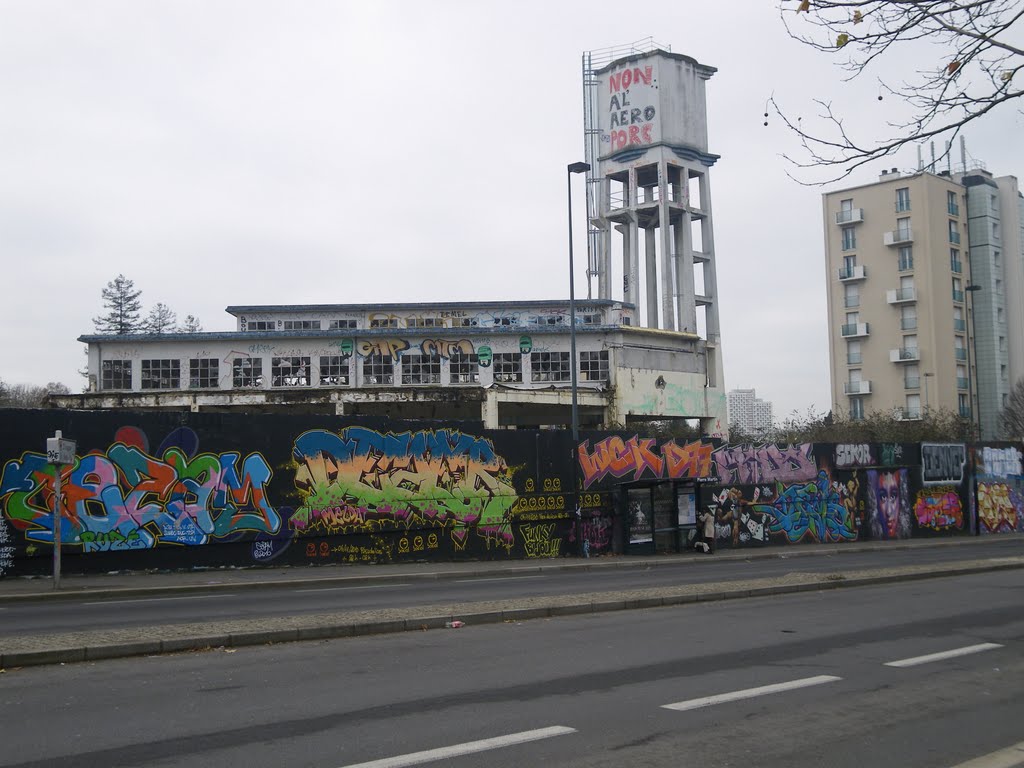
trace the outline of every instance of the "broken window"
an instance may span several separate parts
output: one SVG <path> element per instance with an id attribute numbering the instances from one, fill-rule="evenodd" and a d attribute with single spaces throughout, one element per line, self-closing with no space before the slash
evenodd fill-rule
<path id="1" fill-rule="evenodd" d="M 276 326 L 274 321 L 250 321 L 248 324 L 248 331 L 274 331 Z"/>
<path id="2" fill-rule="evenodd" d="M 531 357 L 532 381 L 537 382 L 554 382 L 567 381 L 571 379 L 570 352 L 532 352 Z"/>
<path id="3" fill-rule="evenodd" d="M 354 319 L 335 319 L 330 321 L 329 329 L 332 330 L 353 329 L 357 329 L 357 321 Z"/>
<path id="4" fill-rule="evenodd" d="M 458 351 L 450 357 L 449 371 L 450 375 L 449 381 L 453 384 L 462 384 L 475 383 L 479 382 L 479 366 L 477 354 L 464 354 Z"/>
<path id="5" fill-rule="evenodd" d="M 320 330 L 321 328 L 320 320 L 285 320 L 283 323 L 283 330 Z"/>
<path id="6" fill-rule="evenodd" d="M 429 327 L 445 327 L 444 319 L 433 317 L 411 317 L 406 319 L 406 325 L 408 328 Z"/>
<path id="7" fill-rule="evenodd" d="M 402 356 L 402 384 L 440 384 L 440 360 L 438 356 L 415 354 L 408 354 Z"/>
<path id="8" fill-rule="evenodd" d="M 584 381 L 592 381 L 607 382 L 609 379 L 609 363 L 608 350 L 594 352 L 580 352 L 580 378 Z"/>
<path id="9" fill-rule="evenodd" d="M 366 385 L 390 385 L 394 383 L 394 364 L 393 359 L 390 355 L 372 354 L 363 359 L 363 380 Z"/>
<path id="10" fill-rule="evenodd" d="M 219 384 L 219 359 L 199 358 L 197 359 L 190 359 L 189 364 L 190 388 L 216 388 Z"/>
<path id="11" fill-rule="evenodd" d="M 160 389 L 180 389 L 180 361 L 176 359 L 150 359 L 141 361 L 141 388 L 145 390 Z"/>
<path id="12" fill-rule="evenodd" d="M 337 356 L 320 356 L 319 380 L 320 386 L 348 386 L 350 382 L 350 355 L 339 355 Z"/>
<path id="13" fill-rule="evenodd" d="M 499 382 L 523 382 L 522 369 L 522 355 L 519 353 L 495 353 L 493 357 L 494 381 Z"/>
<path id="14" fill-rule="evenodd" d="M 128 390 L 132 388 L 132 360 L 103 360 L 101 367 L 101 390 Z"/>
<path id="15" fill-rule="evenodd" d="M 293 387 L 310 385 L 310 357 L 272 357 L 272 387 Z"/>
<path id="16" fill-rule="evenodd" d="M 259 388 L 263 385 L 262 362 L 262 358 L 240 358 L 233 360 L 232 375 L 233 387 L 238 388 Z"/>

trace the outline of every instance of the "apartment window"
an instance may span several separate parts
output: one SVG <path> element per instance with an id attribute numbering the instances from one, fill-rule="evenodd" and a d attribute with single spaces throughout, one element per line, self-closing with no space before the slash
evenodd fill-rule
<path id="1" fill-rule="evenodd" d="M 350 382 L 350 355 L 332 355 L 328 356 L 320 356 L 319 363 L 319 386 L 348 386 Z"/>
<path id="2" fill-rule="evenodd" d="M 994 212 L 999 210 L 999 208 L 997 195 L 993 194 L 994 195 L 990 195 L 990 210 Z"/>
<path id="3" fill-rule="evenodd" d="M 378 318 L 370 318 L 369 328 L 398 328 L 398 318 L 394 317 L 380 317 Z"/>
<path id="4" fill-rule="evenodd" d="M 233 387 L 238 388 L 258 388 L 263 386 L 262 364 L 263 360 L 260 358 L 239 358 L 232 361 L 232 375 Z"/>
<path id="5" fill-rule="evenodd" d="M 856 247 L 856 228 L 851 226 L 842 228 L 842 250 L 854 250 Z"/>
<path id="6" fill-rule="evenodd" d="M 896 189 L 896 211 L 898 212 L 911 211 L 910 196 L 910 192 L 909 188 L 905 187 Z"/>
<path id="7" fill-rule="evenodd" d="M 904 388 L 909 389 L 916 389 L 920 387 L 920 378 L 919 369 L 916 364 L 910 364 L 905 367 L 904 372 Z"/>
<path id="8" fill-rule="evenodd" d="M 952 280 L 952 297 L 954 301 L 960 302 L 964 302 L 964 297 L 963 284 L 960 278 L 954 277 Z"/>
<path id="9" fill-rule="evenodd" d="M 1006 364 L 1000 364 L 1000 378 L 1001 382 L 1006 383 L 1008 380 L 1008 372 Z"/>
<path id="10" fill-rule="evenodd" d="M 580 379 L 583 381 L 594 381 L 607 382 L 609 379 L 609 358 L 607 350 L 592 352 L 580 352 Z"/>
<path id="11" fill-rule="evenodd" d="M 919 418 L 921 415 L 921 396 L 918 394 L 908 394 L 905 399 L 906 405 L 905 418 Z"/>
<path id="12" fill-rule="evenodd" d="M 101 390 L 130 390 L 132 386 L 132 360 L 103 360 L 101 366 Z"/>
<path id="13" fill-rule="evenodd" d="M 219 359 L 200 358 L 189 360 L 189 384 L 190 388 L 216 388 L 219 383 Z"/>
<path id="14" fill-rule="evenodd" d="M 406 319 L 406 328 L 422 328 L 445 327 L 444 319 L 434 317 L 411 317 Z"/>
<path id="15" fill-rule="evenodd" d="M 180 385 L 180 361 L 176 359 L 152 359 L 141 361 L 141 388 L 145 390 L 160 389 L 178 389 Z"/>
<path id="16" fill-rule="evenodd" d="M 864 405 L 863 398 L 858 397 L 856 398 L 850 398 L 849 403 L 849 414 L 851 420 L 862 420 L 864 417 Z"/>
<path id="17" fill-rule="evenodd" d="M 276 327 L 275 321 L 250 321 L 248 324 L 248 331 L 274 331 Z"/>
<path id="18" fill-rule="evenodd" d="M 283 330 L 301 330 L 305 331 L 312 330 L 321 330 L 321 324 L 319 320 L 285 320 L 283 323 Z"/>
<path id="19" fill-rule="evenodd" d="M 329 330 L 342 330 L 357 329 L 357 321 L 354 319 L 332 319 L 329 324 Z"/>
<path id="20" fill-rule="evenodd" d="M 860 306 L 859 286 L 855 284 L 846 284 L 844 287 L 844 306 L 847 308 L 855 308 Z"/>
<path id="21" fill-rule="evenodd" d="M 477 383 L 479 380 L 479 363 L 476 353 L 468 354 L 457 352 L 449 358 L 449 382 L 453 384 L 462 384 Z"/>
<path id="22" fill-rule="evenodd" d="M 366 385 L 390 385 L 394 383 L 394 363 L 393 359 L 390 355 L 372 354 L 363 359 L 363 380 Z"/>
<path id="23" fill-rule="evenodd" d="M 522 367 L 522 355 L 519 353 L 497 353 L 493 355 L 494 381 L 499 382 L 523 382 Z"/>
<path id="24" fill-rule="evenodd" d="M 913 359 L 918 357 L 918 337 L 914 334 L 908 334 L 903 337 L 902 342 L 903 346 L 901 352 L 901 359 Z"/>
<path id="25" fill-rule="evenodd" d="M 971 412 L 967 394 L 958 394 L 958 408 L 960 417 L 970 418 Z"/>
<path id="26" fill-rule="evenodd" d="M 959 208 L 957 200 L 957 194 L 953 191 L 947 191 L 947 210 L 950 215 L 955 216 L 959 216 Z"/>
<path id="27" fill-rule="evenodd" d="M 1000 225 L 999 221 L 991 221 L 991 238 L 993 242 L 998 242 L 1001 240 Z"/>
<path id="28" fill-rule="evenodd" d="M 948 222 L 949 238 L 949 242 L 957 244 L 961 243 L 958 223 L 956 220 L 950 219 Z"/>
<path id="29" fill-rule="evenodd" d="M 897 218 L 896 236 L 897 240 L 906 240 L 911 238 L 911 234 L 910 217 Z"/>
<path id="30" fill-rule="evenodd" d="M 954 330 L 957 331 L 964 332 L 966 329 L 965 323 L 963 317 L 963 308 L 956 306 L 953 310 L 953 320 Z"/>
<path id="31" fill-rule="evenodd" d="M 272 387 L 290 387 L 307 386 L 311 385 L 310 366 L 310 357 L 272 357 Z"/>
<path id="32" fill-rule="evenodd" d="M 441 368 L 440 357 L 435 355 L 408 354 L 403 356 L 401 360 L 402 378 L 402 384 L 408 385 L 425 384 L 440 384 Z"/>
<path id="33" fill-rule="evenodd" d="M 903 271 L 912 270 L 914 267 L 912 251 L 912 246 L 901 246 L 898 250 L 898 270 Z"/>
<path id="34" fill-rule="evenodd" d="M 912 305 L 906 305 L 901 307 L 901 330 L 917 330 L 917 324 L 916 307 Z"/>
<path id="35" fill-rule="evenodd" d="M 859 341 L 849 341 L 847 349 L 847 364 L 859 365 L 863 362 L 861 342 Z"/>
<path id="36" fill-rule="evenodd" d="M 570 352 L 532 352 L 531 357 L 532 381 L 537 382 L 545 382 L 549 381 L 556 382 L 567 381 L 571 379 Z"/>
<path id="37" fill-rule="evenodd" d="M 961 274 L 962 272 L 962 264 L 959 257 L 959 250 L 955 248 L 950 248 L 950 265 L 952 273 Z"/>

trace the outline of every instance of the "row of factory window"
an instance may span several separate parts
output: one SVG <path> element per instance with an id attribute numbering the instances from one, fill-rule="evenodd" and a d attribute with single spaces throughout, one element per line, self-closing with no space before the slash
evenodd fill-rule
<path id="1" fill-rule="evenodd" d="M 557 314 L 528 315 L 524 319 L 517 315 L 504 316 L 443 318 L 439 317 L 399 317 L 391 315 L 379 317 L 370 317 L 365 327 L 373 329 L 386 328 L 398 329 L 435 328 L 530 326 L 558 326 L 569 325 L 569 315 Z M 331 320 L 307 319 L 247 320 L 242 319 L 241 330 L 247 332 L 287 331 L 352 330 L 359 328 L 358 320 L 352 319 L 335 319 Z M 600 313 L 577 313 L 576 318 L 577 325 L 598 325 L 602 322 Z"/>
<path id="2" fill-rule="evenodd" d="M 376 354 L 360 358 L 363 385 L 475 384 L 480 381 L 480 367 L 492 367 L 494 383 L 551 382 L 571 382 L 570 352 L 530 352 L 528 370 L 524 363 L 525 354 L 516 352 L 489 354 L 482 363 L 478 354 L 457 354 L 450 357 L 446 366 L 442 364 L 442 358 L 436 355 L 404 354 L 398 357 Z M 306 356 L 272 357 L 270 361 L 270 383 L 271 387 L 348 386 L 353 385 L 352 355 L 319 356 L 319 366 L 312 366 L 313 358 Z M 141 390 L 174 390 L 183 388 L 181 359 L 142 359 L 140 384 Z M 232 388 L 262 388 L 264 384 L 264 360 L 260 358 L 237 358 L 230 361 Z M 221 360 L 200 358 L 188 360 L 187 389 L 220 388 Z M 101 366 L 101 387 L 103 391 L 132 390 L 133 360 L 103 360 Z M 579 352 L 578 378 L 585 382 L 607 382 L 609 378 L 608 351 Z"/>

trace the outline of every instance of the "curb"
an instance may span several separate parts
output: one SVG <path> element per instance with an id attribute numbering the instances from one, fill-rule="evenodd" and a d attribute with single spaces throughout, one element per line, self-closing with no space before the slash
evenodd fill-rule
<path id="1" fill-rule="evenodd" d="M 824 590 L 876 586 L 890 583 L 1024 569 L 1024 556 L 926 569 L 914 565 L 901 572 L 846 575 L 838 573 L 794 583 L 737 587 L 737 582 L 711 586 L 661 588 L 679 591 L 658 596 L 637 597 L 619 593 L 580 595 L 571 603 L 560 603 L 558 598 L 546 598 L 549 604 L 515 608 L 514 601 L 506 601 L 511 606 L 497 610 L 461 611 L 457 613 L 421 613 L 419 608 L 398 609 L 408 614 L 404 617 L 363 620 L 340 620 L 317 625 L 253 631 L 217 632 L 214 626 L 212 634 L 170 638 L 138 638 L 112 643 L 84 643 L 44 649 L 0 653 L 0 669 L 206 650 L 216 648 L 234 648 L 281 643 L 440 629 L 456 618 L 472 625 L 479 625 L 578 615 L 772 596 Z M 169 629 L 154 627 L 154 633 Z"/>

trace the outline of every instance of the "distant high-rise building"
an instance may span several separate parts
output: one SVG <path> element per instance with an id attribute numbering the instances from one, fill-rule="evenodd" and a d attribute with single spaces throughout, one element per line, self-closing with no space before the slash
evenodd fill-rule
<path id="1" fill-rule="evenodd" d="M 773 408 L 771 402 L 762 400 L 756 397 L 756 391 L 752 389 L 736 389 L 728 391 L 727 395 L 730 429 L 737 429 L 745 435 L 758 436 L 766 436 L 773 426 Z"/>
<path id="2" fill-rule="evenodd" d="M 963 172 L 883 172 L 877 182 L 824 194 L 832 403 L 856 420 L 871 411 L 894 411 L 904 419 L 919 419 L 926 409 L 946 409 L 977 422 L 985 439 L 997 437 L 999 415 L 1014 381 L 1024 375 L 1024 239 L 1021 233 L 1024 208 L 1015 177 L 996 178 L 981 168 Z"/>

